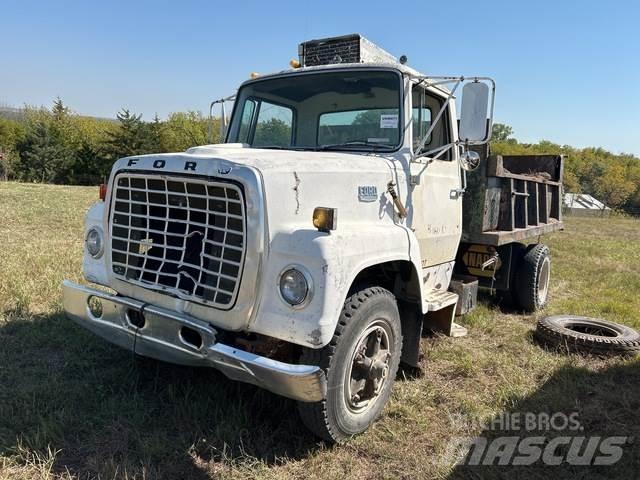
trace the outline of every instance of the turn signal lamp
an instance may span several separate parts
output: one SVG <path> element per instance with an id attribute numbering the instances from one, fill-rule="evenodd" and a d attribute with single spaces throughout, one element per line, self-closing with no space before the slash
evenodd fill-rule
<path id="1" fill-rule="evenodd" d="M 107 189 L 107 184 L 105 183 L 99 185 L 99 196 L 100 200 L 104 201 L 106 199 Z"/>
<path id="2" fill-rule="evenodd" d="M 313 225 L 320 231 L 324 232 L 328 232 L 337 228 L 337 209 L 333 208 L 323 207 L 315 207 L 313 214 Z"/>

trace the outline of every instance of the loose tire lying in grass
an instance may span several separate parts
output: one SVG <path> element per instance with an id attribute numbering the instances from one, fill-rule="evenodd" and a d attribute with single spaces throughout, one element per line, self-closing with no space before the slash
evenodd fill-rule
<path id="1" fill-rule="evenodd" d="M 570 352 L 589 353 L 599 355 L 634 355 L 640 352 L 640 333 L 629 327 L 605 320 L 579 316 L 565 315 L 556 315 L 543 318 L 538 322 L 535 334 L 535 338 L 541 343 L 549 347 L 556 348 Z"/>

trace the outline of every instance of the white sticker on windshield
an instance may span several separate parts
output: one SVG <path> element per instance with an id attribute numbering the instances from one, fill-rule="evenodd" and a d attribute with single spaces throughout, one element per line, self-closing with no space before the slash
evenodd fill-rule
<path id="1" fill-rule="evenodd" d="M 398 114 L 382 114 L 380 117 L 380 129 L 398 128 Z"/>
<path id="2" fill-rule="evenodd" d="M 389 143 L 391 139 L 387 138 L 373 137 L 369 137 L 368 139 L 367 137 L 367 142 L 372 143 Z"/>

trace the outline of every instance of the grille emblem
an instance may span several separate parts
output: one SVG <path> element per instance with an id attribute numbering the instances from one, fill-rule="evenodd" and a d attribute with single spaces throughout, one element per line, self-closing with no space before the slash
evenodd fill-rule
<path id="1" fill-rule="evenodd" d="M 146 255 L 149 250 L 153 247 L 153 239 L 149 238 L 145 238 L 140 241 L 139 248 L 139 253 L 143 255 Z"/>
<path id="2" fill-rule="evenodd" d="M 229 174 L 231 170 L 231 167 L 232 166 L 223 164 L 218 167 L 218 173 L 224 175 Z"/>

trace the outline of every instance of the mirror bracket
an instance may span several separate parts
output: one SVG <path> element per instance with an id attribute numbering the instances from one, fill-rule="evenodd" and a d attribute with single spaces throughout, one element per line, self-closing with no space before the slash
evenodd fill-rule
<path id="1" fill-rule="evenodd" d="M 438 151 L 438 157 L 445 153 L 449 148 L 462 146 L 466 152 L 469 145 L 480 145 L 488 143 L 491 138 L 492 132 L 495 97 L 495 82 L 492 78 L 477 76 L 473 77 L 455 76 L 422 76 L 416 75 L 410 77 L 418 81 L 418 85 L 424 83 L 428 86 L 436 87 L 440 85 L 450 84 L 454 84 L 436 117 L 428 130 L 420 140 L 419 144 L 411 158 L 411 162 L 423 163 L 420 159 Z M 433 130 L 442 117 L 446 109 L 451 98 L 453 98 L 456 90 L 463 82 L 470 82 L 475 83 L 486 82 L 490 84 L 490 103 L 488 115 L 487 128 L 485 138 L 477 141 L 465 141 L 457 140 L 443 147 L 439 147 L 430 151 L 424 152 L 422 150 Z"/>
<path id="2" fill-rule="evenodd" d="M 234 94 L 227 97 L 212 101 L 209 108 L 209 118 L 208 141 L 213 144 L 213 107 L 217 104 L 221 104 L 221 108 L 220 129 L 221 142 L 225 142 L 226 130 L 227 127 L 226 120 L 225 102 L 235 100 L 236 94 Z"/>

